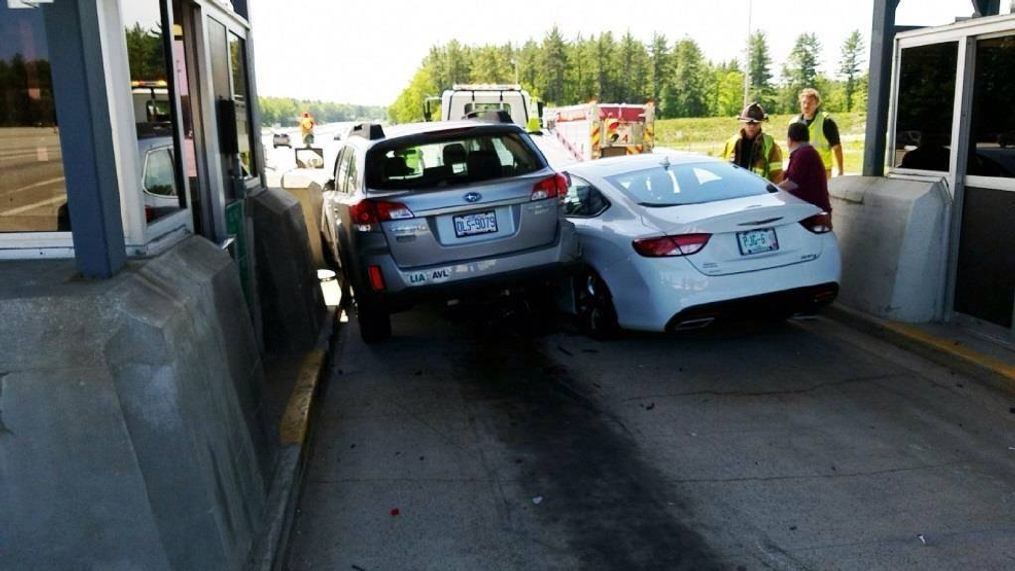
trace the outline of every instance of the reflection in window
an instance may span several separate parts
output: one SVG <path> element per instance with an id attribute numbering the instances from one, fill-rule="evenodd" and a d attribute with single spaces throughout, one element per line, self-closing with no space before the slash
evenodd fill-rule
<path id="1" fill-rule="evenodd" d="M 894 161 L 895 167 L 936 171 L 948 171 L 950 162 L 950 145 L 952 130 L 958 49 L 957 41 L 940 44 L 907 48 L 901 51 Z"/>
<path id="2" fill-rule="evenodd" d="M 26 6 L 12 9 L 10 2 L 0 1 L 0 115 L 0 233 L 17 232 L 65 231 L 70 229 L 66 203 L 66 190 L 50 67 L 48 42 L 43 17 L 45 8 Z"/>
<path id="3" fill-rule="evenodd" d="M 1015 178 L 1015 79 L 1015 36 L 977 41 L 973 109 L 970 149 L 967 171 L 969 175 Z"/>
<path id="4" fill-rule="evenodd" d="M 165 25 L 159 0 L 135 0 L 124 6 L 125 34 L 129 63 L 132 96 L 140 159 L 146 163 L 142 165 L 145 210 L 146 220 L 151 221 L 181 209 L 182 193 L 176 191 L 179 187 L 178 166 L 173 159 L 178 155 L 173 151 L 175 130 L 166 48 Z M 151 156 L 161 156 L 157 167 L 161 178 L 157 187 L 163 190 L 171 189 L 173 193 L 158 192 L 149 185 L 147 170 L 152 168 Z M 163 154 L 152 153 L 151 149 L 164 149 Z"/>
<path id="5" fill-rule="evenodd" d="M 252 131 L 250 127 L 250 112 L 247 93 L 247 71 L 245 45 L 245 41 L 233 33 L 229 33 L 229 40 L 230 66 L 232 81 L 233 99 L 236 105 L 236 118 L 239 158 L 242 168 L 245 177 L 254 175 L 252 148 Z"/>

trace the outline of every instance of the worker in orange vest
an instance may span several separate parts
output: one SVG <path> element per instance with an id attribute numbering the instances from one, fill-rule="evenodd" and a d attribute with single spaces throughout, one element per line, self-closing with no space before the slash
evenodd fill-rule
<path id="1" fill-rule="evenodd" d="M 299 122 L 302 136 L 305 147 L 310 147 L 314 141 L 314 136 L 313 131 L 315 124 L 313 119 L 308 112 L 303 112 Z"/>

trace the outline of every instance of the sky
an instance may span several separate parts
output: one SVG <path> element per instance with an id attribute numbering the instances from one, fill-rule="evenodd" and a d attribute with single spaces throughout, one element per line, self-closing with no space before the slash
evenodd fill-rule
<path id="1" fill-rule="evenodd" d="M 655 32 L 663 33 L 671 43 L 687 36 L 697 42 L 709 60 L 720 61 L 743 57 L 750 5 L 751 29 L 766 31 L 776 75 L 800 33 L 816 33 L 824 49 L 822 70 L 832 72 L 839 58 L 841 44 L 853 29 L 861 30 L 868 48 L 874 0 L 629 0 L 625 2 L 594 0 L 520 0 L 485 3 L 472 0 L 444 0 L 440 2 L 407 2 L 400 0 L 250 0 L 259 94 L 371 105 L 389 105 L 408 84 L 431 46 L 444 44 L 454 39 L 468 45 L 523 43 L 531 38 L 539 42 L 555 23 L 568 40 L 611 31 L 616 38 L 627 32 L 647 43 Z M 973 14 L 970 0 L 901 0 L 897 15 L 898 25 L 942 25 Z M 1002 12 L 1011 11 L 1006 0 Z"/>

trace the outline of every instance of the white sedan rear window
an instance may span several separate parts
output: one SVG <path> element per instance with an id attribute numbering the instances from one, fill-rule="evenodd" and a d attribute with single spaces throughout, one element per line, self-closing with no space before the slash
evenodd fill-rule
<path id="1" fill-rule="evenodd" d="M 639 170 L 621 173 L 606 177 L 608 181 L 640 205 L 659 207 L 703 203 L 776 192 L 776 188 L 763 179 L 743 169 L 729 164 L 716 162 L 678 165 L 661 165 Z"/>

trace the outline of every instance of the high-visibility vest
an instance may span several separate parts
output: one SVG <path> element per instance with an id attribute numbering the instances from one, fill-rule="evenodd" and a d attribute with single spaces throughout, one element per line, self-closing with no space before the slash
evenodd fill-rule
<path id="1" fill-rule="evenodd" d="M 767 133 L 762 132 L 762 157 L 753 157 L 754 161 L 750 166 L 750 170 L 768 180 L 772 171 L 782 171 L 782 162 L 770 162 L 772 149 L 775 145 L 774 138 Z M 724 150 L 724 160 L 735 162 L 736 158 L 735 156 L 737 143 L 742 140 L 742 135 L 739 134 L 732 137 L 727 143 Z"/>
<path id="2" fill-rule="evenodd" d="M 814 118 L 808 127 L 810 138 L 810 143 L 818 153 L 827 171 L 832 169 L 832 152 L 831 147 L 824 134 L 823 127 L 825 121 L 828 117 L 828 114 L 820 110 L 815 113 Z M 807 123 L 804 117 L 801 113 L 797 118 L 795 122 Z"/>

